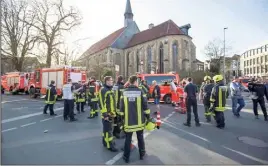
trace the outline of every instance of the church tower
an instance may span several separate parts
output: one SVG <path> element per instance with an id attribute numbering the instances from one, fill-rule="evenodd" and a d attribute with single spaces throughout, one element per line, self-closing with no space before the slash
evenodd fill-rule
<path id="1" fill-rule="evenodd" d="M 130 1 L 131 0 L 127 0 L 126 7 L 124 15 L 125 19 L 124 20 L 124 27 L 126 27 L 130 24 L 129 23 L 133 21 L 133 15 L 131 6 Z"/>

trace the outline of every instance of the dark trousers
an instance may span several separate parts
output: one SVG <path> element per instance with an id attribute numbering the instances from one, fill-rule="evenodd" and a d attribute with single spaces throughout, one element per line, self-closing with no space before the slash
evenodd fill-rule
<path id="1" fill-rule="evenodd" d="M 115 148 L 115 144 L 113 138 L 113 133 L 112 135 L 113 129 L 112 122 L 102 119 L 103 127 L 103 131 L 102 136 L 103 136 L 102 140 L 103 144 L 107 149 L 114 148 Z"/>
<path id="2" fill-rule="evenodd" d="M 84 108 L 85 102 L 76 102 L 76 109 L 79 113 L 80 111 L 84 112 Z M 81 108 L 81 109 L 80 110 L 80 108 Z"/>
<path id="3" fill-rule="evenodd" d="M 193 111 L 195 119 L 195 121 L 198 125 L 199 122 L 199 119 L 197 109 L 197 102 L 196 98 L 187 98 L 186 100 L 187 116 L 187 123 L 190 124 L 191 122 L 191 107 L 193 107 Z"/>
<path id="4" fill-rule="evenodd" d="M 132 138 L 133 132 L 126 132 L 125 135 L 126 133 L 124 148 L 124 157 L 128 158 L 130 157 L 131 145 Z M 143 130 L 141 130 L 136 132 L 138 142 L 139 152 L 140 156 L 144 156 L 145 154 L 145 145 L 143 133 Z"/>
<path id="5" fill-rule="evenodd" d="M 90 116 L 88 117 L 93 117 L 98 116 L 98 102 L 94 101 L 92 103 L 92 100 L 89 104 L 90 108 Z"/>
<path id="6" fill-rule="evenodd" d="M 54 113 L 54 104 L 46 104 L 44 108 L 43 113 L 46 113 L 48 108 L 49 108 L 50 114 L 51 115 L 55 114 Z"/>
<path id="7" fill-rule="evenodd" d="M 209 109 L 210 107 L 210 103 L 209 99 L 204 99 L 203 101 L 205 112 L 205 116 L 207 121 L 210 122 L 211 120 L 211 113 Z"/>
<path id="8" fill-rule="evenodd" d="M 74 119 L 74 100 L 72 100 L 64 99 L 64 116 L 63 114 L 64 119 L 67 119 L 68 115 L 71 120 Z"/>
<path id="9" fill-rule="evenodd" d="M 215 113 L 215 118 L 217 125 L 217 127 L 221 127 L 224 128 L 225 126 L 225 121 L 224 112 L 220 111 L 214 111 Z"/>
<path id="10" fill-rule="evenodd" d="M 259 103 L 263 113 L 264 117 L 267 118 L 267 110 L 266 110 L 264 97 L 263 97 L 256 99 L 252 99 L 253 103 L 253 109 L 255 116 L 258 116 L 258 103 Z"/>
<path id="11" fill-rule="evenodd" d="M 117 114 L 117 117 L 114 118 L 114 122 L 113 135 L 117 137 L 117 138 L 120 137 L 121 129 L 120 128 L 122 123 L 119 121 L 121 120 L 118 116 Z"/>

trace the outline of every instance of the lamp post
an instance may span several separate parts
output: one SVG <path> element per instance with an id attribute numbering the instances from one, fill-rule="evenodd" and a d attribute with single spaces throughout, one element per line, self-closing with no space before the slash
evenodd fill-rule
<path id="1" fill-rule="evenodd" d="M 229 29 L 227 28 L 229 27 L 225 27 L 224 30 L 224 50 L 223 63 L 223 74 L 224 80 L 226 83 L 225 76 L 225 30 Z"/>

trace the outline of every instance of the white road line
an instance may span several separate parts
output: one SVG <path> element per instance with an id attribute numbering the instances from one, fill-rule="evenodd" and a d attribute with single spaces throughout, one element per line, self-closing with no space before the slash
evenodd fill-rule
<path id="1" fill-rule="evenodd" d="M 20 101 L 31 100 L 29 99 L 19 99 L 21 100 L 17 100 L 3 101 L 1 102 L 2 104 L 6 103 L 17 102 L 15 101 Z"/>
<path id="2" fill-rule="evenodd" d="M 222 147 L 235 153 L 239 154 L 252 160 L 256 161 L 265 165 L 267 165 L 268 163 L 268 161 L 257 158 L 249 155 L 236 150 L 234 150 L 225 146 L 222 146 Z"/>
<path id="3" fill-rule="evenodd" d="M 45 119 L 39 121 L 41 122 L 44 122 L 52 119 L 54 118 L 49 118 Z"/>
<path id="4" fill-rule="evenodd" d="M 53 118 L 58 118 L 64 116 L 62 115 L 58 115 Z"/>
<path id="5" fill-rule="evenodd" d="M 42 112 L 38 112 L 36 113 L 30 114 L 16 117 L 8 119 L 1 120 L 3 121 L 0 123 L 3 123 L 1 124 L 6 123 L 19 120 L 29 118 L 35 116 L 41 115 L 44 113 Z M 61 107 L 54 110 L 55 111 L 63 110 L 63 107 Z"/>
<path id="6" fill-rule="evenodd" d="M 123 153 L 124 152 L 121 152 L 119 153 L 111 159 L 104 164 L 106 165 L 113 165 L 115 163 L 122 157 Z M 161 121 L 165 121 L 175 113 L 176 112 L 173 112 L 171 113 L 166 117 Z M 144 139 L 150 135 L 153 131 L 152 132 L 148 132 L 144 133 Z M 137 146 L 137 141 L 134 141 L 133 144 L 135 146 Z"/>
<path id="7" fill-rule="evenodd" d="M 15 128 L 5 129 L 7 130 L 2 130 L 2 134 L 4 132 L 11 131 L 17 129 L 17 127 L 13 127 Z"/>
<path id="8" fill-rule="evenodd" d="M 24 124 L 26 125 L 21 125 L 21 127 L 24 127 L 29 126 L 37 123 L 35 122 L 31 122 L 33 123 Z"/>
<path id="9" fill-rule="evenodd" d="M 211 143 L 209 140 L 203 137 L 197 135 L 190 132 L 188 132 L 175 126 L 169 123 L 172 123 L 167 121 L 166 122 L 168 123 L 164 123 L 167 125 L 175 129 L 183 132 L 190 135 L 200 139 L 206 142 Z"/>

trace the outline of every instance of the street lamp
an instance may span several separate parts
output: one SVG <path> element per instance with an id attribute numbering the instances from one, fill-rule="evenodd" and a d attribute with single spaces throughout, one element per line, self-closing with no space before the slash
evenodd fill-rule
<path id="1" fill-rule="evenodd" d="M 225 27 L 224 30 L 224 51 L 223 64 L 223 73 L 224 81 L 226 81 L 225 78 L 225 30 L 229 29 L 227 28 L 229 27 Z"/>

